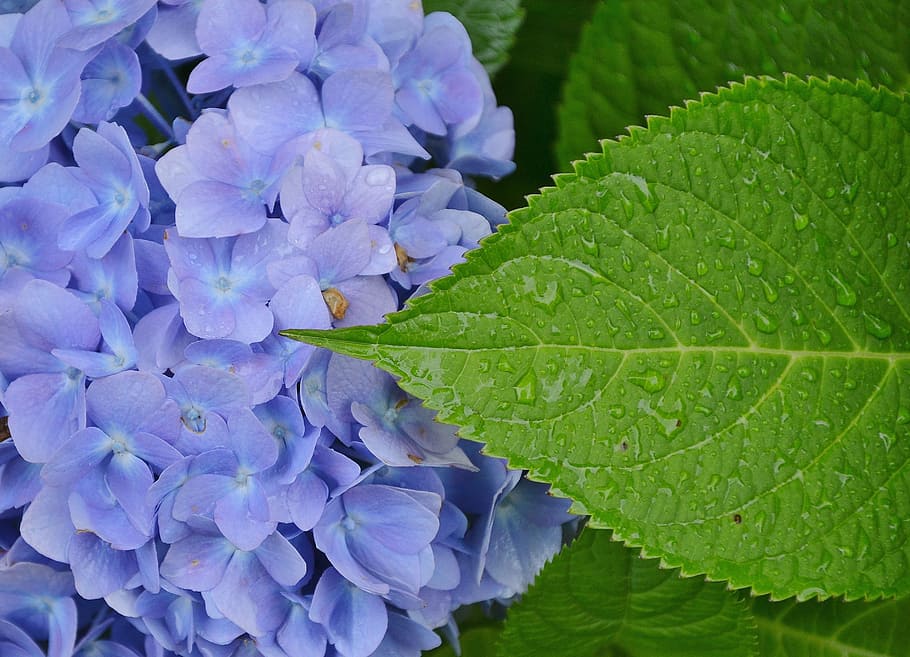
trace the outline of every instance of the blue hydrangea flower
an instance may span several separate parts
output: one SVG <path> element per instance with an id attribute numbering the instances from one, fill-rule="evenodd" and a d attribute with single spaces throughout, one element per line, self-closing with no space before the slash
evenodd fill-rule
<path id="1" fill-rule="evenodd" d="M 129 225 L 133 224 L 140 233 L 150 225 L 149 202 L 149 190 L 135 152 L 124 129 L 118 125 L 102 122 L 95 131 L 83 127 L 73 140 L 73 153 L 79 166 L 72 174 L 93 193 L 97 204 L 70 217 L 62 226 L 58 241 L 61 247 L 70 250 L 82 250 L 92 258 L 101 258 L 111 249 Z"/>
<path id="2" fill-rule="evenodd" d="M 267 220 L 266 205 L 274 205 L 281 177 L 292 162 L 290 151 L 275 156 L 261 154 L 237 134 L 229 118 L 220 112 L 207 112 L 195 122 L 187 135 L 187 143 L 168 152 L 157 162 L 156 171 L 162 185 L 177 203 L 176 222 L 180 236 L 197 238 L 234 236 L 259 230 Z"/>
<path id="3" fill-rule="evenodd" d="M 315 12 L 312 5 L 302 0 L 275 0 L 266 6 L 255 0 L 227 0 L 220 2 L 207 2 L 202 6 L 196 28 L 196 35 L 200 48 L 209 56 L 192 71 L 187 84 L 187 90 L 194 94 L 214 91 L 232 85 L 239 87 L 284 80 L 299 66 L 308 64 L 315 48 Z"/>
<path id="4" fill-rule="evenodd" d="M 59 39 L 71 29 L 68 15 L 58 0 L 42 0 L 19 19 L 9 44 L 0 43 L 0 69 L 5 73 L 0 78 L 0 142 L 15 151 L 26 152 L 42 148 L 67 125 L 81 93 L 80 76 L 83 68 L 93 54 L 78 52 L 59 46 Z"/>

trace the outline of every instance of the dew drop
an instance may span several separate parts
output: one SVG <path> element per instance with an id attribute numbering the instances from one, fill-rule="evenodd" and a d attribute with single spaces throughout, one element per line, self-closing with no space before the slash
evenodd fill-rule
<path id="1" fill-rule="evenodd" d="M 624 271 L 628 272 L 632 272 L 633 268 L 633 263 L 630 257 L 626 253 L 622 253 L 621 258 L 621 264 Z"/>
<path id="2" fill-rule="evenodd" d="M 809 224 L 809 219 L 808 215 L 803 213 L 795 212 L 793 219 L 794 227 L 797 232 L 800 232 L 807 228 Z"/>
<path id="3" fill-rule="evenodd" d="M 818 374 L 814 369 L 810 368 L 806 368 L 800 372 L 800 376 L 805 380 L 811 383 L 817 382 Z"/>
<path id="4" fill-rule="evenodd" d="M 665 336 L 664 332 L 658 328 L 653 328 L 648 330 L 647 335 L 649 339 L 654 340 L 662 340 Z"/>
<path id="5" fill-rule="evenodd" d="M 513 366 L 508 358 L 502 356 L 497 363 L 497 368 L 499 371 L 511 373 L 515 371 Z"/>
<path id="6" fill-rule="evenodd" d="M 770 303 L 774 303 L 778 300 L 779 296 L 778 292 L 774 286 L 773 286 L 764 279 L 761 279 L 761 282 L 765 298 Z"/>
<path id="7" fill-rule="evenodd" d="M 739 276 L 734 276 L 734 282 L 736 297 L 740 303 L 744 300 L 745 290 Z"/>
<path id="8" fill-rule="evenodd" d="M 697 166 L 694 171 L 694 175 L 698 177 L 703 176 L 704 172 L 703 168 L 701 166 Z"/>
<path id="9" fill-rule="evenodd" d="M 764 264 L 762 260 L 758 259 L 753 259 L 750 255 L 747 258 L 747 270 L 751 275 L 756 276 L 760 276 L 763 272 Z"/>
<path id="10" fill-rule="evenodd" d="M 660 391 L 665 387 L 666 383 L 663 374 L 653 369 L 649 369 L 644 372 L 636 374 L 630 376 L 628 380 L 646 392 L 651 393 L 655 393 Z"/>
<path id="11" fill-rule="evenodd" d="M 801 309 L 793 307 L 790 312 L 790 316 L 793 322 L 797 326 L 802 326 L 806 324 L 807 320 L 805 315 Z"/>
<path id="12" fill-rule="evenodd" d="M 661 251 L 668 249 L 670 244 L 670 226 L 667 225 L 657 229 L 656 234 L 656 248 Z"/>
<path id="13" fill-rule="evenodd" d="M 705 262 L 700 260 L 696 265 L 696 273 L 700 276 L 707 274 L 709 270 L 708 266 Z"/>
<path id="14" fill-rule="evenodd" d="M 491 365 L 490 361 L 486 359 L 483 359 L 478 362 L 478 371 L 481 373 L 485 373 L 490 371 Z"/>
<path id="15" fill-rule="evenodd" d="M 753 312 L 753 319 L 757 330 L 766 334 L 772 334 L 778 330 L 778 320 L 772 315 L 767 314 L 759 309 Z"/>
<path id="16" fill-rule="evenodd" d="M 609 412 L 612 417 L 616 419 L 619 419 L 625 416 L 625 407 L 619 405 L 615 405 L 610 407 Z"/>
<path id="17" fill-rule="evenodd" d="M 663 297 L 662 303 L 663 307 L 668 309 L 679 306 L 679 299 L 676 293 L 671 292 Z"/>
<path id="18" fill-rule="evenodd" d="M 828 187 L 825 191 L 824 196 L 829 199 L 834 197 L 837 193 L 835 188 L 833 187 Z"/>
<path id="19" fill-rule="evenodd" d="M 620 199 L 622 207 L 627 219 L 631 219 L 634 215 L 634 205 L 633 201 L 626 196 L 623 192 L 620 192 Z"/>
<path id="20" fill-rule="evenodd" d="M 536 401 L 537 393 L 537 379 L 533 369 L 529 369 L 521 378 L 514 387 L 517 402 L 525 404 L 531 404 Z"/>
<path id="21" fill-rule="evenodd" d="M 903 407 L 899 407 L 896 422 L 899 425 L 904 425 L 910 423 L 910 409 Z"/>
<path id="22" fill-rule="evenodd" d="M 751 368 L 746 366 L 741 367 L 737 368 L 737 374 L 742 378 L 746 378 L 752 375 L 753 372 Z"/>
<path id="23" fill-rule="evenodd" d="M 898 243 L 898 239 L 894 233 L 888 233 L 886 237 L 887 243 L 888 248 L 894 248 Z"/>
<path id="24" fill-rule="evenodd" d="M 830 270 L 827 270 L 829 281 L 835 289 L 835 295 L 836 303 L 841 306 L 850 307 L 854 306 L 857 301 L 857 295 L 855 291 L 843 278 L 840 274 Z"/>
<path id="25" fill-rule="evenodd" d="M 816 329 L 816 334 L 823 346 L 826 346 L 830 344 L 832 340 L 832 336 L 830 332 L 824 329 Z"/>
<path id="26" fill-rule="evenodd" d="M 690 312 L 690 324 L 694 326 L 701 324 L 702 319 L 700 315 L 697 311 L 694 310 Z"/>
<path id="27" fill-rule="evenodd" d="M 892 327 L 890 323 L 883 319 L 865 311 L 863 313 L 865 329 L 871 335 L 879 339 L 886 339 L 892 335 Z"/>
<path id="28" fill-rule="evenodd" d="M 762 203 L 762 207 L 765 214 L 769 216 L 772 214 L 773 210 L 771 205 L 767 200 L 763 200 Z"/>

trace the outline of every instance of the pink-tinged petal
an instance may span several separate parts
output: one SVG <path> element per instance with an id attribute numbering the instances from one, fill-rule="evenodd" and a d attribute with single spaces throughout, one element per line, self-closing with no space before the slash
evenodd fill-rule
<path id="1" fill-rule="evenodd" d="M 236 549 L 229 541 L 220 537 L 194 534 L 171 545 L 166 554 L 160 568 L 161 576 L 174 585 L 184 589 L 196 591 L 209 591 L 221 581 Z"/>
<path id="2" fill-rule="evenodd" d="M 178 233 L 184 237 L 226 237 L 255 232 L 265 225 L 267 216 L 265 205 L 258 198 L 245 198 L 243 190 L 232 185 L 215 181 L 200 181 L 187 186 L 179 197 L 175 214 Z"/>
<path id="3" fill-rule="evenodd" d="M 5 391 L 4 404 L 9 414 L 9 428 L 18 450 L 24 459 L 33 463 L 47 463 L 59 446 L 71 435 L 85 426 L 86 417 L 84 383 L 82 376 L 71 380 L 65 373 L 55 374 L 37 374 L 27 375 L 13 381 Z"/>

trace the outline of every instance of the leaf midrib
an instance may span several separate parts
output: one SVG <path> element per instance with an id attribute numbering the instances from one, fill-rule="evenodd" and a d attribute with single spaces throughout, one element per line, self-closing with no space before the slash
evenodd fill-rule
<path id="1" fill-rule="evenodd" d="M 755 614 L 755 619 L 760 630 L 768 631 L 778 636 L 785 635 L 804 640 L 810 643 L 836 650 L 840 654 L 847 654 L 859 657 L 893 657 L 889 654 L 869 650 L 850 644 L 843 643 L 832 638 L 823 637 L 794 628 L 778 620 L 772 620 Z"/>
<path id="2" fill-rule="evenodd" d="M 574 344 L 544 343 L 490 347 L 476 346 L 461 347 L 450 345 L 436 345 L 400 344 L 380 342 L 376 345 L 380 351 L 385 348 L 417 349 L 431 351 L 481 353 L 488 352 L 520 351 L 530 349 L 537 350 L 549 348 L 624 355 L 663 354 L 671 355 L 675 354 L 702 353 L 711 355 L 721 353 L 748 354 L 762 356 L 786 357 L 795 359 L 808 358 L 845 358 L 851 360 L 865 360 L 888 361 L 892 367 L 902 360 L 910 360 L 910 352 L 829 351 L 777 349 L 753 346 L 692 346 L 621 348 Z M 364 342 L 329 338 L 328 342 L 339 345 L 349 342 L 356 344 L 371 344 Z"/>

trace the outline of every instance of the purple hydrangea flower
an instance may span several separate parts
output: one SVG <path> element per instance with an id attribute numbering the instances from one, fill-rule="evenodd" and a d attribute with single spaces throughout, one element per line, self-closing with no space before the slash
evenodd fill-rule
<path id="1" fill-rule="evenodd" d="M 312 5 L 302 0 L 274 0 L 265 6 L 256 0 L 226 0 L 202 4 L 196 28 L 196 35 L 200 49 L 209 56 L 192 71 L 186 89 L 192 93 L 210 92 L 232 85 L 240 87 L 284 80 L 299 66 L 307 66 L 315 48 L 314 33 L 316 18 Z"/>
<path id="2" fill-rule="evenodd" d="M 424 19 L 424 31 L 411 51 L 402 57 L 393 71 L 396 90 L 395 99 L 402 116 L 406 121 L 431 134 L 446 135 L 448 125 L 459 124 L 480 115 L 483 107 L 483 92 L 472 67 L 471 47 L 470 40 L 463 26 L 451 14 L 436 11 Z"/>
<path id="3" fill-rule="evenodd" d="M 197 119 L 187 135 L 187 143 L 170 151 L 157 162 L 156 171 L 162 185 L 177 203 L 176 222 L 180 236 L 197 238 L 234 236 L 257 231 L 266 223 L 266 205 L 273 205 L 277 197 L 281 177 L 292 162 L 291 152 L 285 152 L 274 156 L 261 154 L 237 134 L 231 120 L 224 113 L 208 112 Z"/>
<path id="4" fill-rule="evenodd" d="M 166 233 L 165 247 L 171 260 L 170 288 L 180 302 L 181 312 L 188 330 L 193 334 L 203 338 L 228 338 L 249 344 L 260 341 L 269 335 L 273 327 L 273 316 L 266 305 L 275 289 L 270 283 L 267 271 L 268 261 L 279 258 L 285 245 L 286 225 L 276 220 L 271 220 L 257 233 L 236 237 L 209 239 L 192 239 Z"/>
<path id="5" fill-rule="evenodd" d="M 102 122 L 95 132 L 84 127 L 76 136 L 73 143 L 73 154 L 79 166 L 72 174 L 93 193 L 97 204 L 70 217 L 62 227 L 58 241 L 61 247 L 70 250 L 83 250 L 91 258 L 100 258 L 108 252 L 131 223 L 141 233 L 150 225 L 149 202 L 149 190 L 135 152 L 124 129 L 118 125 Z"/>
<path id="6" fill-rule="evenodd" d="M 60 46 L 60 38 L 72 29 L 69 18 L 60 0 L 42 0 L 20 18 L 9 43 L 0 42 L 0 68 L 4 73 L 0 78 L 0 143 L 9 145 L 12 150 L 20 152 L 32 151 L 43 147 L 64 128 L 78 102 L 80 94 L 80 75 L 84 66 L 92 57 L 92 53 L 77 52 Z"/>

